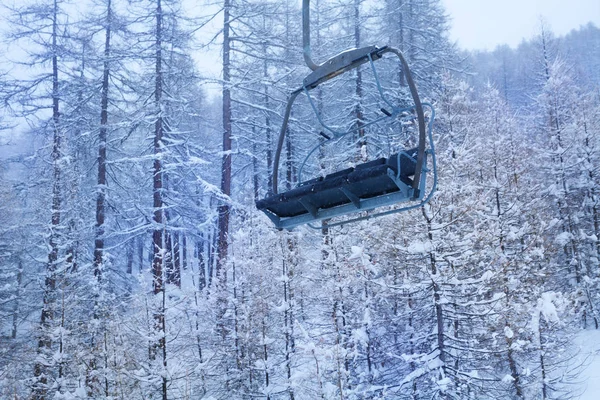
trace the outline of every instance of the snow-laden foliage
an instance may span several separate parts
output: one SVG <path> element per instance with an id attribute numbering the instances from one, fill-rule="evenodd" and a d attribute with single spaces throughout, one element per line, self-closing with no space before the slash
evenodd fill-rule
<path id="1" fill-rule="evenodd" d="M 600 211 L 598 201 L 600 119 L 598 29 L 591 25 L 558 39 L 543 25 L 537 37 L 516 49 L 500 48 L 493 52 L 461 55 L 447 39 L 448 22 L 440 0 L 312 1 L 312 51 L 317 63 L 350 47 L 391 44 L 405 53 L 424 101 L 432 103 L 438 112 L 434 130 L 439 170 L 437 191 L 426 206 L 400 214 L 335 227 L 327 220 L 317 226 L 277 232 L 253 204 L 272 190 L 275 148 L 287 98 L 309 72 L 302 62 L 299 1 L 228 0 L 218 3 L 169 0 L 98 0 L 73 13 L 67 1 L 43 0 L 14 8 L 5 45 L 26 50 L 20 62 L 0 74 L 0 93 L 7 111 L 1 129 L 32 144 L 13 157 L 2 157 L 0 181 L 0 398 L 92 399 L 567 399 L 579 396 L 579 374 L 585 362 L 572 340 L 583 329 L 598 329 L 600 322 Z M 293 108 L 280 162 L 279 189 L 415 145 L 413 117 L 406 115 L 386 125 L 365 125 L 382 113 L 375 77 L 367 64 L 311 91 L 314 108 L 303 94 Z M 376 63 L 383 91 L 400 104 L 411 102 L 403 70 L 387 58 Z M 215 85 L 194 62 L 199 47 L 208 47 L 227 73 L 218 81 L 221 97 L 203 89 Z M 355 129 L 355 133 L 321 148 L 322 130 L 315 112 L 335 129 Z"/>

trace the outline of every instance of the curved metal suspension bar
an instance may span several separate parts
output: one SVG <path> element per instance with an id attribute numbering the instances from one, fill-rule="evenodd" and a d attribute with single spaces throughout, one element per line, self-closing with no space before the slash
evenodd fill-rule
<path id="1" fill-rule="evenodd" d="M 291 112 L 291 108 L 294 102 L 300 91 L 296 91 L 291 94 L 287 104 L 282 125 L 280 132 L 277 148 L 275 155 L 273 167 L 273 174 L 272 178 L 273 186 L 273 194 L 278 194 L 278 172 L 281 153 L 286 132 Z"/>
<path id="2" fill-rule="evenodd" d="M 376 85 L 380 96 L 383 100 L 392 110 L 396 108 L 396 106 L 390 102 L 383 92 L 379 78 L 379 76 L 376 69 L 371 55 L 369 53 L 369 58 L 371 69 L 375 78 Z"/>
<path id="3" fill-rule="evenodd" d="M 424 114 L 422 104 L 408 64 L 405 59 L 400 50 L 390 47 L 380 49 L 379 54 L 390 52 L 394 54 L 400 59 L 414 104 L 412 108 L 416 111 L 419 130 L 419 137 L 418 150 L 415 174 L 412 186 L 415 194 L 415 198 L 419 198 L 419 183 L 425 157 L 425 144 L 427 137 Z M 292 106 L 296 98 L 301 91 L 305 91 L 308 95 L 308 88 L 305 86 L 296 90 L 291 94 L 286 107 L 275 155 L 273 169 L 273 185 L 272 190 L 274 195 L 278 193 L 278 172 L 281 153 L 288 124 Z M 398 110 L 387 99 L 384 95 L 375 71 L 375 76 L 380 94 L 385 102 L 392 106 L 393 111 Z M 317 112 L 317 118 L 323 127 L 335 134 L 337 133 L 323 123 Z M 369 60 L 371 65 L 374 70 L 373 59 L 369 54 Z M 308 97 L 311 105 L 316 112 L 316 109 L 309 95 Z M 310 1 L 304 0 L 303 6 Z M 336 138 L 341 137 L 336 134 Z"/>
<path id="4" fill-rule="evenodd" d="M 332 128 L 323 122 L 322 118 L 315 105 L 309 93 L 309 89 L 305 86 L 302 87 L 303 91 L 307 97 L 310 105 L 314 112 L 319 123 L 324 129 L 328 131 L 332 134 L 334 138 L 339 138 L 346 135 L 350 131 L 344 132 L 337 131 Z"/>
<path id="5" fill-rule="evenodd" d="M 304 59 L 308 67 L 313 71 L 317 69 L 320 65 L 315 63 L 312 59 L 311 53 L 310 36 L 310 0 L 303 0 L 302 11 L 303 35 L 303 49 Z"/>
<path id="6" fill-rule="evenodd" d="M 419 128 L 419 139 L 417 160 L 415 173 L 412 188 L 415 189 L 416 197 L 418 197 L 418 187 L 420 180 L 420 176 L 423 168 L 425 153 L 426 132 L 424 112 L 417 89 L 407 62 L 400 50 L 392 47 L 388 47 L 383 50 L 383 52 L 391 52 L 397 55 L 401 62 L 405 73 L 405 77 L 411 93 L 415 107 Z"/>

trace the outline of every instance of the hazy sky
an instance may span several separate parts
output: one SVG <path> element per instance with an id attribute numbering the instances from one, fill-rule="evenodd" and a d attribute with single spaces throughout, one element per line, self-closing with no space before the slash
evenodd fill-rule
<path id="1" fill-rule="evenodd" d="M 600 0 L 441 0 L 451 18 L 451 38 L 459 42 L 460 47 L 468 49 L 484 49 L 493 50 L 498 44 L 507 44 L 513 47 L 517 46 L 523 38 L 529 38 L 536 33 L 542 16 L 556 35 L 563 35 L 571 30 L 592 21 L 600 28 Z"/>

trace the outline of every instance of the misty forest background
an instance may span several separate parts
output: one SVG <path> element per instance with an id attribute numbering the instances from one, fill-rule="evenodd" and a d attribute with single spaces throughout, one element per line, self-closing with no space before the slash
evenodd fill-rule
<path id="1" fill-rule="evenodd" d="M 437 108 L 434 132 L 439 171 L 438 189 L 429 205 L 409 212 L 334 228 L 279 231 L 253 206 L 272 184 L 273 153 L 287 97 L 309 71 L 302 60 L 299 0 L 224 0 L 217 4 L 189 4 L 176 0 L 98 0 L 78 4 L 60 0 L 26 0 L 5 11 L 0 93 L 3 107 L 0 179 L 0 399 L 570 399 L 581 393 L 580 371 L 586 366 L 572 340 L 580 331 L 600 328 L 600 28 L 590 24 L 559 38 L 542 21 L 537 35 L 516 48 L 500 47 L 492 52 L 462 52 L 448 40 L 449 19 L 439 0 L 312 0 L 312 52 L 317 62 L 350 47 L 390 44 L 404 51 L 423 99 Z M 315 92 L 316 107 L 335 126 L 360 126 L 367 114 L 379 110 L 373 78 L 366 65 Z M 414 125 L 406 121 L 395 129 L 366 133 L 319 154 L 311 172 L 324 173 L 411 143 Z M 280 187 L 291 187 L 298 179 L 298 164 L 319 138 L 317 121 L 306 101 L 295 106 L 283 156 Z M 402 71 L 394 62 L 382 60 L 380 71 L 385 90 L 402 103 L 410 99 Z M 222 80 L 209 79 L 196 61 L 222 65 Z"/>

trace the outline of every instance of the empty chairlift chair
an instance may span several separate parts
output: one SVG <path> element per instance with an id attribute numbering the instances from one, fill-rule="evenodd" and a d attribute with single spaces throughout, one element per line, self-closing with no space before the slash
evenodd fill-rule
<path id="1" fill-rule="evenodd" d="M 351 216 L 348 220 L 330 222 L 328 226 L 333 226 L 403 211 L 419 207 L 430 199 L 435 189 L 435 155 L 431 132 L 434 114 L 433 108 L 428 104 L 422 104 L 407 64 L 401 52 L 391 47 L 380 48 L 373 46 L 348 50 L 319 65 L 313 63 L 310 56 L 310 46 L 308 0 L 303 1 L 304 52 L 305 60 L 313 72 L 305 78 L 301 87 L 291 93 L 286 109 L 274 159 L 272 192 L 265 198 L 256 202 L 257 208 L 265 213 L 279 229 L 291 229 L 296 226 L 343 216 Z M 324 143 L 335 140 L 353 131 L 337 132 L 323 123 L 308 92 L 320 84 L 367 63 L 371 66 L 381 98 L 389 109 L 381 109 L 383 116 L 366 124 L 362 128 L 388 118 L 396 118 L 403 113 L 415 113 L 418 129 L 418 146 L 321 177 L 303 181 L 294 188 L 278 194 L 278 172 L 280 158 L 292 106 L 298 95 L 305 93 L 320 123 L 333 137 L 323 134 L 327 139 Z M 388 101 L 382 90 L 374 63 L 388 53 L 396 54 L 400 62 L 415 105 L 408 107 L 400 107 Z M 432 159 L 434 183 L 425 197 L 428 153 Z M 411 201 L 411 205 L 378 212 L 368 215 L 356 216 L 357 213 Z M 427 124 L 424 112 L 424 106 L 431 110 Z"/>

